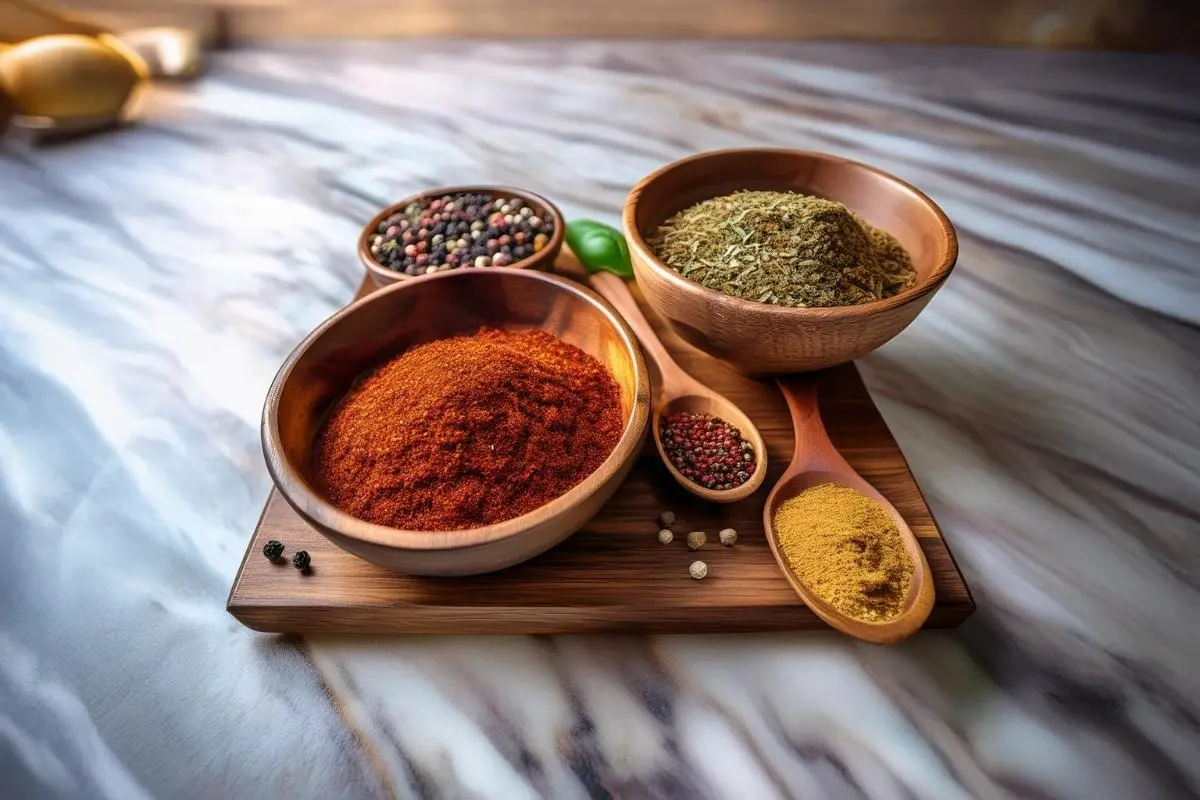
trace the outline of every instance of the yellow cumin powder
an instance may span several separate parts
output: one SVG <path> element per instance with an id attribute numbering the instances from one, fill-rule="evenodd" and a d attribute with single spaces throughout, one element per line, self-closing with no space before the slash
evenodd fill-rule
<path id="1" fill-rule="evenodd" d="M 775 513 L 774 524 L 780 546 L 789 565 L 801 582 L 836 609 L 859 620 L 870 622 L 884 622 L 898 615 L 910 587 L 914 567 L 895 522 L 879 503 L 853 490 L 831 484 L 822 484 L 808 489 L 783 503 Z"/>

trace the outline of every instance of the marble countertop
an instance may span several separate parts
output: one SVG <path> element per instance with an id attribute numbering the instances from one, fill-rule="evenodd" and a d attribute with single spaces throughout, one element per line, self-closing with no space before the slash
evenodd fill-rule
<path id="1" fill-rule="evenodd" d="M 486 798 L 1166 798 L 1200 794 L 1200 110 L 1198 58 L 832 45 L 462 42 L 283 46 L 220 55 L 202 82 L 153 88 L 139 126 L 49 148 L 0 148 L 0 797 L 11 798 L 475 797 Z M 280 362 L 306 332 L 350 297 L 361 275 L 353 250 L 358 227 L 383 203 L 431 184 L 513 182 L 555 198 L 567 213 L 615 221 L 627 188 L 658 165 L 695 150 L 758 144 L 829 150 L 891 170 L 934 196 L 958 226 L 963 247 L 957 273 L 908 332 L 861 362 L 867 383 L 896 434 L 980 605 L 962 628 L 879 649 L 829 635 L 500 638 L 280 638 L 250 633 L 224 612 L 225 596 L 269 487 L 256 432 L 263 395 Z"/>

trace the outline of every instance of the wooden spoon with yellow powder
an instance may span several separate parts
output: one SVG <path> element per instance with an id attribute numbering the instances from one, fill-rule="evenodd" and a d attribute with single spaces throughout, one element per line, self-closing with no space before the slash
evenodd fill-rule
<path id="1" fill-rule="evenodd" d="M 796 440 L 794 458 L 768 497 L 764 509 L 764 526 L 770 546 L 789 583 L 809 608 L 833 628 L 866 641 L 881 643 L 899 642 L 920 628 L 933 608 L 934 588 L 928 564 L 914 534 L 894 507 L 847 463 L 830 441 L 818 412 L 816 376 L 800 375 L 776 378 L 791 411 Z"/>

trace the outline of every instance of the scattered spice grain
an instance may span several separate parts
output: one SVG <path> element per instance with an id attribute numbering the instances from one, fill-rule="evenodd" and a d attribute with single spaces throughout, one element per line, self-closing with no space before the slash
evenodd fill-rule
<path id="1" fill-rule="evenodd" d="M 311 563 L 311 558 L 308 552 L 303 550 L 299 550 L 293 555 L 292 564 L 296 569 L 303 571 L 310 569 Z"/>
<path id="2" fill-rule="evenodd" d="M 664 510 L 659 516 L 660 525 L 665 528 L 669 528 L 676 520 L 676 516 L 671 510 Z"/>
<path id="3" fill-rule="evenodd" d="M 282 555 L 285 548 L 283 544 L 276 540 L 270 540 L 263 546 L 263 554 L 268 560 L 277 561 Z"/>
<path id="4" fill-rule="evenodd" d="M 706 534 L 702 531 L 693 531 L 688 534 L 687 538 L 687 542 L 689 549 L 694 550 L 700 549 L 706 542 Z"/>
<path id="5" fill-rule="evenodd" d="M 737 535 L 736 530 L 729 528 L 725 528 L 720 531 L 718 535 L 721 544 L 728 547 L 734 545 L 737 540 Z"/>
<path id="6" fill-rule="evenodd" d="M 689 574 L 693 579 L 700 580 L 706 577 L 708 570 L 706 563 L 702 561 L 694 561 L 689 567 Z"/>
<path id="7" fill-rule="evenodd" d="M 775 513 L 774 526 L 787 563 L 802 583 L 841 612 L 862 621 L 883 622 L 897 616 L 908 593 L 914 569 L 897 526 L 887 511 L 877 502 L 851 489 L 830 484 L 823 484 L 808 489 L 783 503 Z"/>
<path id="8" fill-rule="evenodd" d="M 320 487 L 335 506 L 363 520 L 407 530 L 426 531 L 459 530 L 498 523 L 527 513 L 558 497 L 592 473 L 610 455 L 624 427 L 618 386 L 606 367 L 587 353 L 543 331 L 508 332 L 486 329 L 474 334 L 425 343 L 386 363 L 349 392 L 332 411 L 318 440 L 317 475 Z"/>
<path id="9" fill-rule="evenodd" d="M 670 544 L 673 540 L 673 533 L 668 529 L 661 529 L 658 534 L 658 540 L 662 545 Z"/>

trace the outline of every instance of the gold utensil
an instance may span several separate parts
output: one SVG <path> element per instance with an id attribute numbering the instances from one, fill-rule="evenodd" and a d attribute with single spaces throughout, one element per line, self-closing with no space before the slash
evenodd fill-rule
<path id="1" fill-rule="evenodd" d="M 57 34 L 28 40 L 10 47 L 0 53 L 0 88 L 10 96 L 19 114 L 34 118 L 32 127 L 52 128 L 61 132 L 73 132 L 107 126 L 119 122 L 131 96 L 146 76 L 145 62 L 115 37 L 105 33 L 95 38 L 77 34 Z"/>

